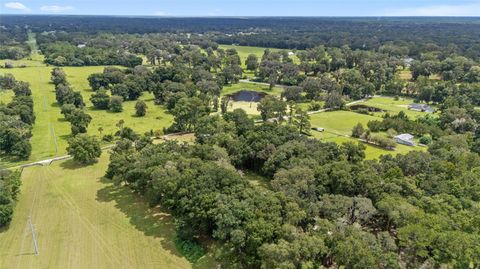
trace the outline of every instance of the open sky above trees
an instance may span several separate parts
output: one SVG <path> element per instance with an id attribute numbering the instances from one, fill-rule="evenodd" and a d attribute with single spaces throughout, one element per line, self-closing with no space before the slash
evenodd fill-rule
<path id="1" fill-rule="evenodd" d="M 212 0 L 199 1 L 195 0 L 163 0 L 159 1 L 151 0 L 139 0 L 134 2 L 126 0 L 109 0 L 99 1 L 87 0 L 83 1 L 69 0 L 25 0 L 15 1 L 1 0 L 0 14 L 64 14 L 87 15 L 123 15 L 146 16 L 480 16 L 480 0 L 461 0 L 457 1 L 441 0 L 394 0 L 390 1 L 376 0 L 340 0 L 336 1 L 318 0 L 234 0 L 230 1 Z"/>

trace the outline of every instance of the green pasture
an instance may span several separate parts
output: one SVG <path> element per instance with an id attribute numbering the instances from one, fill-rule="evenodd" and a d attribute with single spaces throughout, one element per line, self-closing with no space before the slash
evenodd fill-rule
<path id="1" fill-rule="evenodd" d="M 366 129 L 367 122 L 380 119 L 379 117 L 371 116 L 348 111 L 332 111 L 330 112 L 324 112 L 310 115 L 312 127 L 320 127 L 325 128 L 325 132 L 332 132 L 341 135 L 350 135 L 353 127 L 354 126 L 359 123 L 363 124 Z"/>
<path id="2" fill-rule="evenodd" d="M 33 98 L 35 106 L 36 123 L 33 127 L 33 136 L 31 140 L 32 148 L 32 154 L 29 161 L 33 161 L 45 159 L 50 157 L 63 155 L 66 153 L 67 141 L 70 135 L 70 123 L 64 120 L 63 116 L 60 112 L 60 108 L 56 102 L 55 96 L 54 85 L 50 83 L 50 73 L 53 67 L 47 66 L 42 64 L 42 66 L 7 69 L 0 69 L 0 73 L 10 73 L 14 75 L 17 80 L 25 81 L 30 83 Z M 112 113 L 108 111 L 94 109 L 89 99 L 93 92 L 90 88 L 88 84 L 87 78 L 90 74 L 103 71 L 104 66 L 87 66 L 85 67 L 64 67 L 69 82 L 74 89 L 81 92 L 86 104 L 86 112 L 92 116 L 92 120 L 89 126 L 88 133 L 100 137 L 105 134 L 111 134 L 115 133 L 117 129 L 116 124 L 121 119 L 125 121 L 125 126 L 129 126 L 139 133 L 143 133 L 152 130 L 158 130 L 171 124 L 173 117 L 167 113 L 163 107 L 154 104 L 153 94 L 145 93 L 140 99 L 144 100 L 148 106 L 146 117 L 136 117 L 134 106 L 136 101 L 128 101 L 123 103 L 124 111 L 120 113 Z M 3 161 L 0 164 L 10 165 L 10 163 Z M 98 131 L 100 127 L 104 129 L 102 133 Z M 3 96 L 8 93 L 2 93 L 1 97 L 3 102 Z"/>
<path id="3" fill-rule="evenodd" d="M 391 114 L 398 114 L 400 111 L 404 111 L 407 116 L 412 120 L 420 116 L 423 116 L 429 113 L 410 110 L 408 108 L 409 104 L 415 103 L 414 99 L 410 98 L 400 98 L 396 100 L 392 97 L 380 96 L 382 97 L 375 97 L 364 102 L 357 103 L 362 104 L 373 107 L 381 109 Z M 374 113 L 374 115 L 379 116 L 383 115 L 385 113 Z"/>
<path id="4" fill-rule="evenodd" d="M 275 87 L 271 90 L 270 91 L 269 86 L 263 83 L 247 82 L 240 82 L 238 83 L 225 86 L 222 91 L 222 95 L 227 95 L 243 90 L 255 91 L 260 92 L 266 93 L 271 95 L 280 96 L 283 91 L 283 88 L 279 87 Z"/>
<path id="5" fill-rule="evenodd" d="M 207 255 L 192 264 L 180 254 L 174 243 L 175 231 L 172 217 L 165 211 L 158 207 L 150 208 L 145 201 L 125 187 L 115 185 L 103 178 L 108 162 L 108 154 L 104 152 L 97 164 L 86 166 L 78 166 L 71 160 L 53 163 L 49 166 L 25 168 L 23 172 L 21 192 L 11 224 L 0 231 L 0 268 L 18 269 L 41 268 L 113 268 L 117 269 L 152 268 L 214 268 L 213 258 Z M 33 225 L 38 245 L 39 255 L 35 255 L 30 227 L 27 224 L 30 217 Z"/>
<path id="6" fill-rule="evenodd" d="M 320 127 L 325 128 L 324 132 L 311 131 L 312 136 L 323 141 L 330 142 L 334 142 L 339 144 L 350 141 L 363 143 L 356 139 L 351 137 L 350 137 L 352 129 L 356 124 L 361 123 L 367 128 L 367 123 L 372 120 L 376 120 L 380 119 L 379 117 L 361 114 L 348 111 L 334 111 L 330 112 L 324 112 L 311 115 L 311 123 L 312 127 Z M 396 149 L 392 151 L 383 149 L 369 144 L 365 144 L 366 148 L 366 159 L 375 159 L 383 155 L 389 154 L 393 155 L 400 154 L 405 154 L 413 150 L 423 151 L 427 149 L 419 146 L 413 147 L 397 144 Z"/>

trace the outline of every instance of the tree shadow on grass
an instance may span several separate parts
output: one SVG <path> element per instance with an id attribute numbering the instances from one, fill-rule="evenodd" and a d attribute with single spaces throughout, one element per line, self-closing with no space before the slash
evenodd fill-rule
<path id="1" fill-rule="evenodd" d="M 5 225 L 0 227 L 0 234 L 7 231 L 9 229 L 10 225 L 10 223 L 8 223 Z"/>
<path id="2" fill-rule="evenodd" d="M 69 159 L 65 161 L 62 161 L 59 166 L 65 169 L 73 170 L 87 167 L 96 163 L 85 164 L 79 163 L 75 161 L 73 159 Z"/>
<path id="3" fill-rule="evenodd" d="M 141 197 L 131 191 L 128 187 L 115 185 L 105 178 L 101 178 L 100 181 L 105 184 L 103 188 L 97 191 L 97 196 L 96 200 L 100 202 L 115 202 L 115 207 L 117 208 L 128 217 L 131 224 L 138 230 L 144 233 L 144 235 L 160 239 L 163 248 L 171 254 L 179 257 L 183 257 L 176 248 L 174 240 L 176 234 L 174 225 L 173 224 L 173 218 L 164 210 L 158 206 L 153 208 L 148 206 L 147 202 Z"/>
<path id="4" fill-rule="evenodd" d="M 72 137 L 72 135 L 70 134 L 63 134 L 65 135 L 56 136 L 59 137 L 62 139 L 66 140 Z"/>

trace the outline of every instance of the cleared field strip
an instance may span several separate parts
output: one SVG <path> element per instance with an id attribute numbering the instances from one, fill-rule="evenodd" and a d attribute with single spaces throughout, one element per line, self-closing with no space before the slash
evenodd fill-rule
<path id="1" fill-rule="evenodd" d="M 179 254 L 173 242 L 175 231 L 171 217 L 159 208 L 149 208 L 144 201 L 124 187 L 116 186 L 102 178 L 108 162 L 108 154 L 103 154 L 98 164 L 81 168 L 69 160 L 54 163 L 49 166 L 25 168 L 22 175 L 23 185 L 12 223 L 9 228 L 0 231 L 0 268 L 22 269 L 27 268 L 192 268 L 191 264 Z M 39 256 L 35 256 L 28 220 L 30 215 L 35 229 L 38 242 Z M 212 268 L 208 258 L 199 261 L 195 268 Z"/>

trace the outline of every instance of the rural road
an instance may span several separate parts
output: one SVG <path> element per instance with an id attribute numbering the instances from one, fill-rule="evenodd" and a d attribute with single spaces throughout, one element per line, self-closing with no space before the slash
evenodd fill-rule
<path id="1" fill-rule="evenodd" d="M 40 165 L 41 166 L 47 166 L 51 164 L 52 162 L 57 161 L 64 160 L 72 158 L 72 156 L 70 155 L 62 155 L 64 156 L 60 156 L 42 160 L 37 161 L 25 164 L 12 167 L 6 167 L 6 169 L 14 169 L 23 168 Z M 182 132 L 180 133 L 175 133 L 164 135 L 158 138 L 154 137 L 151 138 L 154 140 L 165 140 L 170 137 L 180 135 L 184 135 L 188 133 Z M 103 146 L 101 149 L 102 151 L 107 150 L 115 146 L 115 144 L 111 144 L 109 145 Z"/>

